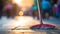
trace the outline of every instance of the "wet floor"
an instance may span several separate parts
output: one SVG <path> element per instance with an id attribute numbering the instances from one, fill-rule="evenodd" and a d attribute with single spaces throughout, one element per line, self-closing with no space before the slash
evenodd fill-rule
<path id="1" fill-rule="evenodd" d="M 10 24 L 12 24 L 16 22 L 16 20 L 15 19 L 9 18 L 8 20 L 6 17 L 2 17 L 2 19 L 0 19 L 0 34 L 60 34 L 60 30 L 31 30 L 31 29 L 28 29 L 28 30 L 10 30 L 10 29 L 13 29 L 11 27 L 15 27 Z M 50 22 L 46 20 L 43 21 L 45 23 L 46 22 L 48 23 L 49 22 L 49 23 L 53 23 L 54 24 L 55 22 L 51 22 L 52 20 L 50 20 Z M 29 23 L 29 24 L 35 24 L 35 22 L 34 23 Z M 57 21 L 56 23 L 59 22 L 59 21 L 56 20 Z M 10 26 L 11 25 L 11 27 Z M 58 24 L 57 24 L 58 25 Z M 9 31 L 8 31 L 9 30 Z"/>
<path id="2" fill-rule="evenodd" d="M 59 30 L 54 30 L 56 31 L 52 30 L 48 31 L 49 30 L 42 30 L 38 31 L 26 30 L 11 30 L 9 31 L 0 31 L 0 34 L 60 34 Z"/>

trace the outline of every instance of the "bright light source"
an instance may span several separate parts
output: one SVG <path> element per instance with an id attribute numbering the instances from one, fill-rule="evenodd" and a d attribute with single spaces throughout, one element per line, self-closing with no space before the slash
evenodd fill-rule
<path id="1" fill-rule="evenodd" d="M 20 4 L 20 2 L 23 0 L 12 0 L 13 3 Z"/>
<path id="2" fill-rule="evenodd" d="M 29 1 L 29 0 L 12 0 L 13 5 L 14 3 L 17 4 L 18 6 L 22 8 L 25 8 L 25 10 L 27 10 L 33 6 L 34 3 L 34 0 L 31 0 Z M 24 9 L 23 10 L 24 10 Z"/>
<path id="3" fill-rule="evenodd" d="M 12 0 L 12 2 L 17 4 L 21 6 L 32 6 L 34 4 L 34 0 L 29 0 L 31 1 L 27 0 Z"/>
<path id="4" fill-rule="evenodd" d="M 19 14 L 21 16 L 23 16 L 23 11 L 20 11 Z"/>

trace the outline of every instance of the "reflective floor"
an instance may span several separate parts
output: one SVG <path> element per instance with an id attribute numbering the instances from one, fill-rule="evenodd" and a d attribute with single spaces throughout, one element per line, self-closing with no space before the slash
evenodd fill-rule
<path id="1" fill-rule="evenodd" d="M 0 34 L 60 34 L 60 30 L 49 30 L 51 29 L 45 30 L 40 30 L 42 29 L 37 30 L 33 30 L 28 28 L 29 29 L 25 29 L 15 30 L 10 30 L 15 27 L 13 26 L 14 24 L 12 23 L 16 23 L 18 20 L 10 18 L 8 20 L 6 17 L 2 17 L 2 19 L 0 19 Z M 55 25 L 60 28 L 60 24 L 59 26 L 60 23 L 59 24 L 60 21 L 59 21 L 55 19 L 54 20 L 52 19 L 48 20 L 43 20 L 43 23 L 51 23 L 55 24 Z M 38 22 L 36 23 L 35 24 L 36 20 L 33 24 L 32 22 L 28 24 L 29 26 L 28 27 L 31 25 L 38 24 Z M 21 24 L 23 24 L 22 22 Z M 32 18 L 32 20 L 33 20 L 33 19 Z M 54 23 L 54 21 L 55 21 L 55 22 Z M 19 24 L 19 23 L 18 22 L 18 24 Z M 17 25 L 16 24 L 16 26 L 17 26 Z M 58 26 L 57 26 L 57 25 L 58 25 Z"/>
<path id="2" fill-rule="evenodd" d="M 26 30 L 11 30 L 9 31 L 0 31 L 0 34 L 60 34 L 59 30 L 54 30 L 56 31 L 52 30 L 48 31 L 50 30 L 42 30 L 38 31 Z"/>

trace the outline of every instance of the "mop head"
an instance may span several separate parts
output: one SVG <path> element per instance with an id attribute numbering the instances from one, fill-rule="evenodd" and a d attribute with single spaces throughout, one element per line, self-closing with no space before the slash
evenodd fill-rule
<path id="1" fill-rule="evenodd" d="M 55 25 L 47 24 L 38 24 L 33 26 L 32 25 L 31 29 L 43 29 L 41 30 L 53 29 L 55 28 Z"/>

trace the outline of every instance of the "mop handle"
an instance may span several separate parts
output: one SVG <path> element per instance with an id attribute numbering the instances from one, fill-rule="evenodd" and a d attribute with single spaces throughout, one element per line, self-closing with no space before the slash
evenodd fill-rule
<path id="1" fill-rule="evenodd" d="M 39 19 L 41 24 L 42 24 L 42 17 L 40 11 L 39 0 L 37 0 L 38 11 L 39 15 Z"/>

